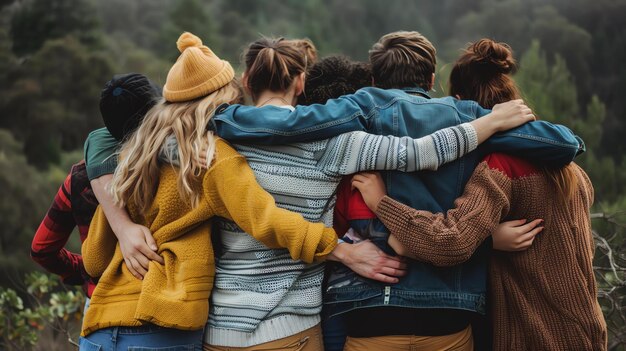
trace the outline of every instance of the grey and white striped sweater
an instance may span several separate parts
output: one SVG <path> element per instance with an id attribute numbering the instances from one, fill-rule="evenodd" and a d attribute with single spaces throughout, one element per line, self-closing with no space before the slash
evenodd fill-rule
<path id="1" fill-rule="evenodd" d="M 468 153 L 477 147 L 477 136 L 473 127 L 467 123 L 454 127 L 443 129 L 431 135 L 418 139 L 373 135 L 362 132 L 347 133 L 334 138 L 320 141 L 277 146 L 247 145 L 233 145 L 239 152 L 246 157 L 260 185 L 275 197 L 277 206 L 300 213 L 309 221 L 321 221 L 332 227 L 332 217 L 335 201 L 334 193 L 343 175 L 366 170 L 397 170 L 404 171 L 433 170 Z M 324 273 L 323 264 L 307 264 L 291 259 L 287 250 L 268 248 L 240 229 L 232 222 L 223 219 L 218 225 L 220 229 L 221 251 L 216 254 L 216 277 L 211 299 L 211 309 L 204 340 L 208 344 L 236 347 L 245 347 L 282 338 L 310 328 L 320 322 L 319 314 L 322 306 L 322 281 Z"/>

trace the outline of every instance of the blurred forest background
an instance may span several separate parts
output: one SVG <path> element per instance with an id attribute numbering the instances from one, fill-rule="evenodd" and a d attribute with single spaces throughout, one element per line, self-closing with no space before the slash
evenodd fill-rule
<path id="1" fill-rule="evenodd" d="M 621 87 L 626 87 L 626 0 L 422 0 L 418 1 L 342 0 L 248 0 L 0 0 L 0 209 L 0 306 L 0 349 L 68 349 L 66 336 L 76 337 L 76 330 L 66 330 L 74 312 L 80 318 L 80 294 L 61 286 L 50 277 L 28 273 L 39 269 L 29 259 L 30 241 L 72 163 L 81 159 L 84 140 L 90 130 L 102 126 L 98 109 L 99 93 L 104 83 L 115 73 L 141 72 L 162 85 L 168 69 L 178 55 L 175 42 L 181 31 L 192 31 L 217 53 L 241 70 L 240 55 L 245 45 L 260 35 L 311 38 L 323 56 L 337 52 L 366 62 L 368 49 L 383 34 L 398 30 L 418 30 L 427 36 L 438 49 L 437 96 L 445 95 L 450 64 L 468 42 L 487 37 L 510 43 L 521 66 L 516 78 L 529 104 L 542 119 L 568 125 L 587 142 L 587 152 L 577 160 L 589 174 L 595 187 L 594 227 L 597 241 L 596 266 L 602 304 L 610 327 L 610 350 L 625 350 L 626 338 L 625 230 L 626 214 L 626 98 L 619 96 Z M 70 246 L 79 251 L 76 240 Z"/>

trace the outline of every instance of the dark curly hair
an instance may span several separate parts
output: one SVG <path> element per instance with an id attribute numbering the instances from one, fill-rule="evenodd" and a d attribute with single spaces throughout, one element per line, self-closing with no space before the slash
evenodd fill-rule
<path id="1" fill-rule="evenodd" d="M 308 69 L 304 94 L 300 95 L 298 103 L 304 105 L 308 105 L 317 103 L 324 104 L 329 99 L 337 98 L 343 95 L 350 94 L 355 92 L 362 87 L 371 86 L 371 70 L 369 64 L 361 62 L 353 61 L 344 56 L 337 55 L 327 57 L 319 61 Z"/>

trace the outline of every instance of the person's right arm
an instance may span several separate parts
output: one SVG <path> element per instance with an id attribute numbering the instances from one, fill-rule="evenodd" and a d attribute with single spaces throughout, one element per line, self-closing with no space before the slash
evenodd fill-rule
<path id="1" fill-rule="evenodd" d="M 243 157 L 230 148 L 223 148 L 217 151 L 221 153 L 221 158 L 212 165 L 204 176 L 203 185 L 206 200 L 214 215 L 229 219 L 235 222 L 239 227 L 270 248 L 285 248 L 289 250 L 292 259 L 299 260 L 309 263 L 326 257 L 335 247 L 337 243 L 337 237 L 333 229 L 327 228 L 321 223 L 312 223 L 305 220 L 300 214 L 283 209 L 277 207 L 272 196 L 257 183 L 253 172 Z"/>
<path id="2" fill-rule="evenodd" d="M 84 146 L 86 167 L 91 186 L 98 201 L 110 224 L 111 229 L 119 241 L 122 254 L 128 269 L 136 278 L 141 279 L 147 271 L 149 260 L 154 260 L 162 264 L 162 258 L 155 252 L 157 248 L 149 229 L 144 226 L 134 223 L 130 218 L 125 208 L 115 205 L 112 196 L 107 190 L 117 163 L 116 153 L 120 142 L 113 138 L 106 128 L 101 128 L 90 133 Z"/>

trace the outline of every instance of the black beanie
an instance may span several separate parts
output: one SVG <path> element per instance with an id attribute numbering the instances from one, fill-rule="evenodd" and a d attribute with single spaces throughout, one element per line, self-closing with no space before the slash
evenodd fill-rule
<path id="1" fill-rule="evenodd" d="M 124 140 L 128 136 L 137 128 L 150 108 L 155 105 L 158 100 L 162 95 L 162 91 L 160 87 L 151 82 L 146 76 L 135 73 L 129 73 L 127 74 L 115 75 L 105 86 L 101 94 L 100 101 L 100 111 L 105 125 L 113 137 L 120 141 Z"/>

